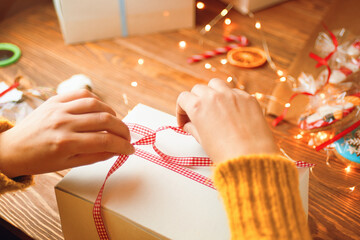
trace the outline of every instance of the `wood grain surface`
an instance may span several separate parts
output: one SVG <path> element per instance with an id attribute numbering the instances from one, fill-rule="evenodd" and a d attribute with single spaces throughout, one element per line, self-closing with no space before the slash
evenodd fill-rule
<path id="1" fill-rule="evenodd" d="M 256 69 L 242 69 L 220 63 L 221 56 L 189 66 L 185 60 L 191 55 L 225 45 L 222 36 L 226 34 L 246 35 L 253 46 L 261 47 L 261 36 L 254 26 L 254 20 L 240 14 L 233 9 L 229 14 L 233 24 L 227 26 L 220 22 L 208 33 L 204 35 L 198 34 L 201 27 L 218 14 L 225 5 L 217 0 L 205 0 L 206 8 L 196 12 L 196 28 L 124 38 L 117 38 L 89 43 L 70 45 L 64 44 L 55 12 L 52 3 L 42 1 L 7 17 L 0 24 L 0 42 L 10 42 L 19 46 L 22 50 L 23 55 L 18 63 L 0 69 L 0 80 L 11 82 L 16 76 L 21 75 L 35 85 L 54 88 L 61 82 L 74 74 L 83 73 L 93 79 L 95 92 L 115 109 L 119 116 L 123 117 L 139 102 L 174 115 L 176 100 L 179 93 L 190 89 L 197 83 L 205 84 L 210 79 L 216 77 L 224 79 L 231 75 L 251 93 L 257 92 L 270 94 L 278 79 L 268 64 Z M 297 128 L 288 124 L 282 124 L 273 130 L 281 148 L 291 157 L 297 160 L 303 160 L 317 164 L 310 178 L 309 199 L 309 225 L 314 239 L 360 239 L 360 200 L 359 188 L 350 193 L 348 187 L 360 181 L 360 172 L 354 170 L 347 175 L 343 170 L 344 166 L 331 157 L 326 162 L 326 154 L 312 149 L 303 141 L 295 140 L 293 136 L 299 132 Z M 280 69 L 286 71 L 290 66 L 335 0 L 292 0 L 254 14 L 261 23 L 273 60 Z M 63 239 L 54 192 L 54 187 L 67 171 L 36 176 L 36 185 L 23 191 L 5 194 L 0 197 L 0 216 L 35 239 Z M 178 44 L 182 39 L 188 43 L 185 49 L 180 49 Z M 209 70 L 204 68 L 204 63 L 210 63 L 214 68 Z M 144 59 L 144 64 L 138 65 L 138 58 Z M 138 83 L 137 87 L 130 86 L 133 81 Z"/>

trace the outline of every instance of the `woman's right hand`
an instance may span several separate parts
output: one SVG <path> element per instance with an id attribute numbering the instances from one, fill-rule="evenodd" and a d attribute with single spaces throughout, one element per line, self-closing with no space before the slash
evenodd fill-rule
<path id="1" fill-rule="evenodd" d="M 238 89 L 232 89 L 226 85 L 226 83 L 218 79 L 212 79 L 208 85 L 195 85 L 190 92 L 184 92 L 179 95 L 177 102 L 177 115 L 178 125 L 188 132 L 192 134 L 202 146 L 214 163 L 217 163 L 244 155 L 253 154 L 268 154 L 277 153 L 278 149 L 275 143 L 271 132 L 265 120 L 261 109 L 256 99 L 245 92 Z"/>
<path id="2" fill-rule="evenodd" d="M 54 96 L 45 102 L 36 109 L 23 120 L 12 128 L 0 134 L 0 171 L 9 177 L 14 177 L 23 175 L 45 173 L 88 164 L 107 159 L 115 155 L 122 154 L 132 154 L 134 149 L 130 142 L 130 136 L 128 127 L 119 119 L 111 108 L 92 93 L 86 90 L 80 90 L 67 94 Z"/>

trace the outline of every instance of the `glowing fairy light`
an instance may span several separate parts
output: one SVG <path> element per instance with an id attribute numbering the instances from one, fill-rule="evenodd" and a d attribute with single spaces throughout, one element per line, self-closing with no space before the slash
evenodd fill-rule
<path id="1" fill-rule="evenodd" d="M 128 99 L 126 94 L 124 93 L 122 94 L 125 105 L 128 105 Z"/>
<path id="2" fill-rule="evenodd" d="M 230 83 L 233 79 L 230 75 L 227 79 L 227 82 Z"/>
<path id="3" fill-rule="evenodd" d="M 139 65 L 143 65 L 144 63 L 144 61 L 141 57 L 139 60 L 138 58 L 138 63 Z"/>
<path id="4" fill-rule="evenodd" d="M 286 77 L 282 76 L 281 78 L 280 76 L 280 82 L 285 82 L 286 81 Z"/>
<path id="5" fill-rule="evenodd" d="M 328 134 L 323 132 L 319 132 L 318 136 L 320 140 L 324 140 L 328 138 Z"/>
<path id="6" fill-rule="evenodd" d="M 132 81 L 134 82 L 131 82 L 131 86 L 136 87 L 138 86 L 138 83 L 136 81 Z"/>
<path id="7" fill-rule="evenodd" d="M 349 187 L 349 189 L 352 193 L 355 189 L 355 186 L 351 187 Z"/>
<path id="8" fill-rule="evenodd" d="M 201 29 L 200 34 L 205 34 L 210 31 L 215 24 L 221 19 L 228 14 L 228 12 L 232 9 L 233 5 L 232 3 L 229 3 L 220 13 Z"/>
<path id="9" fill-rule="evenodd" d="M 254 94 L 255 98 L 259 100 L 263 98 L 263 94 L 261 93 L 257 92 Z"/>
<path id="10" fill-rule="evenodd" d="M 212 65 L 210 63 L 207 63 L 203 66 L 205 66 L 205 69 L 211 69 Z"/>
<path id="11" fill-rule="evenodd" d="M 261 30 L 261 23 L 257 21 L 255 24 L 255 28 L 259 30 L 260 28 Z"/>
<path id="12" fill-rule="evenodd" d="M 283 73 L 284 74 L 282 70 L 277 70 L 277 75 L 281 77 L 282 75 L 283 77 Z"/>
<path id="13" fill-rule="evenodd" d="M 202 2 L 197 2 L 197 4 L 196 5 L 198 9 L 204 9 L 205 8 L 205 4 Z"/>
<path id="14" fill-rule="evenodd" d="M 184 41 L 180 41 L 179 43 L 179 47 L 182 49 L 184 49 L 186 46 L 186 42 Z"/>
<path id="15" fill-rule="evenodd" d="M 207 31 L 207 32 L 211 30 L 211 25 L 209 24 L 208 23 L 205 27 L 205 31 Z"/>
<path id="16" fill-rule="evenodd" d="M 351 171 L 351 165 L 348 165 L 345 169 L 346 174 L 347 173 L 350 173 Z"/>
<path id="17" fill-rule="evenodd" d="M 323 93 L 320 94 L 321 99 L 325 99 L 325 94 Z"/>
<path id="18" fill-rule="evenodd" d="M 226 25 L 230 25 L 231 23 L 231 19 L 230 18 L 226 18 L 224 21 L 224 22 Z"/>
<path id="19" fill-rule="evenodd" d="M 221 58 L 220 63 L 224 65 L 227 64 L 228 60 L 227 62 L 227 59 L 222 59 Z"/>
<path id="20" fill-rule="evenodd" d="M 226 16 L 228 14 L 228 10 L 227 9 L 223 9 L 220 14 L 222 16 Z"/>
<path id="21" fill-rule="evenodd" d="M 301 134 L 297 134 L 297 135 L 293 137 L 296 139 L 302 139 L 303 137 L 303 135 Z"/>
<path id="22" fill-rule="evenodd" d="M 291 106 L 290 103 L 286 103 L 285 106 L 287 108 L 289 108 Z"/>

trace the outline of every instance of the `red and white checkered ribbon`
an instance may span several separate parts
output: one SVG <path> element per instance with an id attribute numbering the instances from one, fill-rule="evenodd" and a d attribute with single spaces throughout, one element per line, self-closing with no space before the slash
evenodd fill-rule
<path id="1" fill-rule="evenodd" d="M 219 55 L 224 54 L 231 50 L 235 48 L 248 46 L 250 44 L 249 43 L 248 39 L 244 36 L 238 36 L 231 35 L 223 37 L 225 38 L 223 39 L 228 42 L 237 42 L 223 47 L 220 47 L 210 51 L 207 51 L 201 54 L 190 56 L 187 60 L 188 63 L 193 63 Z"/>
<path id="2" fill-rule="evenodd" d="M 155 131 L 146 127 L 136 124 L 127 124 L 131 132 L 144 136 L 144 137 L 132 144 L 135 145 L 151 145 L 158 156 L 152 154 L 140 149 L 136 149 L 134 154 L 142 158 L 150 161 L 189 178 L 211 188 L 215 189 L 211 179 L 181 166 L 212 166 L 212 161 L 207 157 L 179 157 L 169 156 L 160 151 L 155 145 L 156 137 L 156 133 L 167 129 L 171 129 L 176 132 L 183 135 L 190 135 L 178 127 L 167 126 L 161 127 Z M 96 199 L 93 209 L 93 216 L 97 230 L 100 239 L 109 239 L 101 214 L 101 204 L 102 196 L 105 184 L 108 178 L 130 157 L 126 155 L 120 155 L 113 165 L 110 169 L 100 190 Z"/>
<path id="3" fill-rule="evenodd" d="M 210 166 L 214 163 L 207 157 L 176 157 L 167 155 L 162 152 L 155 146 L 156 138 L 156 133 L 163 130 L 170 129 L 182 135 L 190 135 L 178 127 L 168 126 L 164 126 L 159 128 L 155 131 L 146 127 L 136 124 L 128 124 L 130 131 L 144 137 L 132 144 L 134 145 L 151 145 L 158 156 L 137 148 L 134 154 L 137 156 L 169 169 L 204 185 L 214 189 L 215 188 L 211 179 L 182 166 Z M 120 155 L 110 169 L 99 192 L 93 207 L 93 217 L 98 234 L 101 240 L 108 240 L 109 238 L 101 214 L 101 203 L 104 187 L 107 180 L 118 168 L 122 166 L 129 156 L 127 155 Z M 300 161 L 295 163 L 297 167 L 311 167 L 314 165 L 312 164 Z"/>

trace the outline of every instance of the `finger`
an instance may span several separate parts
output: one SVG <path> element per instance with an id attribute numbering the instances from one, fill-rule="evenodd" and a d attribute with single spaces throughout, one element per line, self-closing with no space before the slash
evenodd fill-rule
<path id="1" fill-rule="evenodd" d="M 197 84 L 192 88 L 191 93 L 193 93 L 195 95 L 200 97 L 206 95 L 210 93 L 208 92 L 214 91 L 214 90 L 207 86 L 202 84 Z"/>
<path id="2" fill-rule="evenodd" d="M 214 78 L 209 81 L 208 86 L 216 91 L 217 91 L 223 92 L 228 91 L 232 89 L 222 80 L 217 78 Z"/>
<path id="3" fill-rule="evenodd" d="M 200 138 L 197 130 L 194 125 L 190 122 L 189 122 L 185 124 L 183 128 L 184 130 L 185 131 L 189 133 L 200 143 Z"/>
<path id="4" fill-rule="evenodd" d="M 251 95 L 244 91 L 236 88 L 231 89 L 238 94 L 240 96 L 248 98 L 252 96 Z"/>
<path id="5" fill-rule="evenodd" d="M 107 112 L 115 116 L 117 116 L 116 115 L 115 111 L 106 104 L 100 100 L 96 98 L 90 97 L 85 97 L 87 98 L 83 98 L 72 100 L 74 101 L 67 102 L 64 104 L 66 109 L 68 113 L 75 114 L 80 114 L 98 112 Z"/>
<path id="6" fill-rule="evenodd" d="M 189 115 L 188 117 L 187 111 L 189 111 L 191 107 L 195 105 L 197 101 L 197 97 L 193 94 L 189 92 L 182 92 L 178 97 L 177 101 L 176 112 L 177 122 L 179 126 L 179 127 L 183 127 L 185 123 L 189 122 L 190 120 Z"/>
<path id="7" fill-rule="evenodd" d="M 128 127 L 120 119 L 113 115 L 109 113 L 105 112 L 101 112 L 97 113 L 92 113 L 77 115 L 73 117 L 72 126 L 72 130 L 76 132 L 82 133 L 87 132 L 97 132 L 106 131 L 110 133 L 114 134 L 125 139 L 129 141 L 131 140 L 130 133 Z"/>
<path id="8" fill-rule="evenodd" d="M 88 90 L 84 89 L 80 89 L 80 90 L 73 91 L 66 93 L 57 95 L 51 98 L 52 99 L 54 99 L 60 102 L 67 102 L 82 98 L 87 98 L 92 97 L 98 99 L 100 98 Z"/>
<path id="9" fill-rule="evenodd" d="M 78 144 L 74 144 L 71 153 L 74 154 L 94 153 L 103 152 L 109 152 L 119 154 L 124 154 L 128 155 L 134 153 L 135 150 L 132 144 L 128 140 L 110 133 L 98 132 L 96 133 L 78 133 L 75 135 L 76 143 Z"/>
<path id="10" fill-rule="evenodd" d="M 98 153 L 84 154 L 80 154 L 73 156 L 68 159 L 67 160 L 67 164 L 66 162 L 67 167 L 64 168 L 71 168 L 79 166 L 86 165 L 101 161 L 107 160 L 112 157 L 117 155 L 114 153 L 108 153 L 104 152 L 106 153 Z"/>

